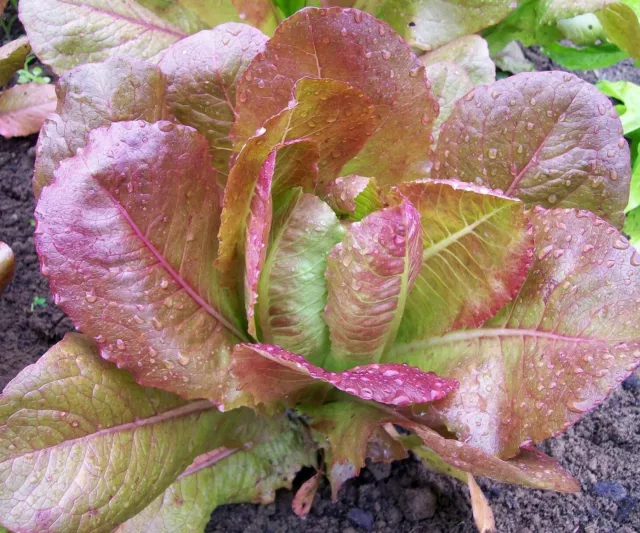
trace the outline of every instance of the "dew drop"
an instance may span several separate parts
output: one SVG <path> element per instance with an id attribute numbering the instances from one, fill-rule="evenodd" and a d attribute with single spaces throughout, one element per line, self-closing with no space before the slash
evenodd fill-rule
<path id="1" fill-rule="evenodd" d="M 126 345 L 122 339 L 117 339 L 116 341 L 116 345 L 117 347 L 120 351 L 124 351 L 126 349 Z"/>
<path id="2" fill-rule="evenodd" d="M 539 260 L 543 260 L 545 258 L 550 254 L 554 247 L 553 245 L 549 245 L 544 248 L 538 253 L 538 258 Z"/>
<path id="3" fill-rule="evenodd" d="M 86 292 L 85 297 L 86 301 L 90 303 L 93 303 L 97 301 L 97 297 L 91 290 L 90 292 Z"/>
<path id="4" fill-rule="evenodd" d="M 190 358 L 185 356 L 181 354 L 178 354 L 178 361 L 180 365 L 185 366 L 189 364 L 190 360 Z"/>
<path id="5" fill-rule="evenodd" d="M 629 246 L 629 242 L 627 240 L 622 237 L 619 237 L 614 241 L 613 246 L 614 248 L 622 250 L 626 250 Z"/>
<path id="6" fill-rule="evenodd" d="M 488 154 L 489 158 L 492 159 L 496 159 L 498 152 L 496 148 L 490 148 Z"/>
<path id="7" fill-rule="evenodd" d="M 382 53 L 382 57 L 387 60 L 390 59 L 391 55 L 391 53 L 387 50 L 383 50 Z"/>
<path id="8" fill-rule="evenodd" d="M 169 285 L 168 281 L 165 279 L 163 279 L 160 283 L 160 287 L 163 289 L 167 289 L 168 285 Z"/>
<path id="9" fill-rule="evenodd" d="M 534 124 L 530 122 L 528 122 L 526 126 L 526 128 L 529 132 L 530 131 L 534 128 Z"/>

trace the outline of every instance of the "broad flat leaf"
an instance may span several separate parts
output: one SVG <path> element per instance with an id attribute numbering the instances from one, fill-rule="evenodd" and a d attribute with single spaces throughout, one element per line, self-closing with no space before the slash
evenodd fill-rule
<path id="1" fill-rule="evenodd" d="M 26 58 L 31 51 L 31 47 L 27 37 L 23 36 L 8 43 L 0 48 L 0 86 L 6 85 L 15 73 L 23 67 Z"/>
<path id="2" fill-rule="evenodd" d="M 61 532 L 109 532 L 119 523 L 140 511 L 171 484 L 196 456 L 224 443 L 224 436 L 216 431 L 218 423 L 236 416 L 218 412 L 207 400 L 189 403 L 172 394 L 138 386 L 129 374 L 102 360 L 92 342 L 78 334 L 68 334 L 65 338 L 8 384 L 0 398 L 0 522 L 15 533 L 27 533 L 35 531 Z"/>
<path id="3" fill-rule="evenodd" d="M 452 178 L 484 184 L 521 199 L 528 205 L 577 207 L 591 210 L 621 228 L 628 196 L 630 173 L 628 147 L 622 135 L 620 122 L 609 100 L 591 85 L 570 74 L 559 72 L 520 73 L 489 86 L 479 86 L 459 102 L 441 130 L 432 177 L 437 178 Z"/>
<path id="4" fill-rule="evenodd" d="M 365 404 L 352 401 L 339 401 L 315 407 L 305 405 L 298 409 L 309 418 L 309 426 L 317 434 L 316 439 L 324 449 L 327 462 L 333 502 L 337 501 L 338 492 L 345 481 L 359 475 L 361 468 L 365 466 L 365 458 L 371 457 L 369 445 L 375 440 L 382 440 L 393 453 L 386 462 L 404 458 L 408 455 L 401 445 L 396 448 L 391 443 L 400 444 L 382 430 L 384 424 L 393 421 L 394 415 Z"/>
<path id="5" fill-rule="evenodd" d="M 298 427 L 292 425 L 272 424 L 266 440 L 249 451 L 224 449 L 216 450 L 200 457 L 170 487 L 139 514 L 116 529 L 113 533 L 139 533 L 144 531 L 156 533 L 202 533 L 214 509 L 219 505 L 244 502 L 268 504 L 274 501 L 277 489 L 284 488 L 290 489 L 295 475 L 304 466 L 314 466 L 316 462 L 316 451 Z"/>
<path id="6" fill-rule="evenodd" d="M 275 171 L 272 186 L 272 195 L 278 208 L 279 201 L 290 192 L 292 188 L 298 188 L 305 192 L 314 193 L 318 184 L 318 166 L 320 158 L 320 146 L 312 140 L 304 139 L 284 145 L 277 150 Z"/>
<path id="7" fill-rule="evenodd" d="M 437 107 L 427 87 L 424 76 L 424 68 L 408 47 L 387 25 L 364 13 L 354 10 L 308 8 L 300 11 L 282 23 L 273 38 L 267 43 L 265 52 L 258 55 L 250 65 L 238 87 L 238 117 L 233 133 L 238 150 L 267 119 L 286 107 L 296 82 L 305 77 L 340 80 L 360 89 L 371 99 L 378 122 L 362 151 L 355 157 L 350 157 L 343 172 L 376 177 L 381 185 L 409 178 L 420 173 L 428 157 L 431 125 L 437 113 Z"/>
<path id="8" fill-rule="evenodd" d="M 420 270 L 413 289 L 408 296 L 397 340 L 403 342 L 440 335 L 451 329 L 478 326 L 491 317 L 517 294 L 528 273 L 532 258 L 533 242 L 529 222 L 523 211 L 523 203 L 478 186 L 452 181 L 437 181 L 433 180 L 402 184 L 391 190 L 390 202 L 399 202 L 407 199 L 414 204 L 421 216 L 423 248 Z"/>
<path id="9" fill-rule="evenodd" d="M 54 182 L 43 190 L 36 211 L 36 240 L 43 272 L 49 279 L 56 303 L 70 316 L 78 329 L 96 339 L 103 357 L 132 372 L 140 383 L 173 391 L 187 398 L 208 398 L 218 403 L 224 401 L 222 385 L 228 382 L 228 365 L 232 345 L 244 337 L 238 325 L 232 295 L 219 288 L 219 275 L 213 265 L 217 252 L 216 234 L 219 226 L 220 193 L 207 151 L 208 142 L 192 129 L 162 121 L 152 124 L 137 121 L 114 123 L 107 129 L 92 130 L 86 147 L 74 157 L 63 161 L 55 174 Z"/>
<path id="10" fill-rule="evenodd" d="M 159 66 L 166 77 L 167 89 L 167 104 L 172 114 L 183 124 L 194 127 L 209 140 L 214 165 L 225 177 L 228 173 L 232 145 L 229 134 L 235 119 L 236 85 L 252 58 L 264 48 L 267 37 L 258 30 L 245 24 L 227 23 L 181 40 L 168 48 L 163 54 Z"/>
<path id="11" fill-rule="evenodd" d="M 327 289 L 324 277 L 327 256 L 332 247 L 342 240 L 344 232 L 336 216 L 327 204 L 310 194 L 302 194 L 298 192 L 274 219 L 272 238 L 260 281 L 258 293 L 258 319 L 260 327 L 260 341 L 277 345 L 292 352 L 302 354 L 309 362 L 321 366 L 330 348 L 328 329 L 321 315 L 326 303 Z"/>
<path id="12" fill-rule="evenodd" d="M 516 74 L 524 72 L 529 72 L 534 70 L 534 64 L 526 58 L 519 43 L 516 41 L 511 41 L 497 54 L 493 58 L 496 67 L 505 72 Z"/>
<path id="13" fill-rule="evenodd" d="M 466 73 L 464 69 L 453 63 L 447 62 L 438 62 L 426 67 L 427 76 L 431 83 L 432 92 L 440 107 L 440 112 L 434 123 L 434 128 L 433 135 L 437 142 L 442 124 L 448 119 L 456 102 L 474 88 L 474 84 Z"/>
<path id="14" fill-rule="evenodd" d="M 37 83 L 29 83 L 22 85 L 17 85 L 5 90 L 0 93 L 0 135 L 6 138 L 29 135 L 38 132 L 46 118 L 55 110 L 56 100 L 55 89 L 53 85 L 45 85 Z"/>
<path id="15" fill-rule="evenodd" d="M 318 385 L 321 391 L 328 388 L 323 384 L 329 384 L 344 392 L 362 399 L 393 405 L 403 406 L 431 402 L 442 398 L 457 387 L 455 380 L 443 379 L 432 373 L 424 373 L 403 364 L 374 364 L 361 366 L 337 373 L 326 371 L 307 362 L 304 357 L 287 351 L 277 346 L 256 344 L 238 344 L 234 349 L 231 370 L 238 382 L 238 390 L 245 392 L 249 399 L 242 398 L 240 402 L 230 406 L 246 405 L 253 408 L 261 404 L 268 406 L 280 400 L 287 404 L 294 405 L 301 393 L 311 386 Z"/>
<path id="16" fill-rule="evenodd" d="M 433 50 L 463 36 L 469 35 L 500 22 L 516 7 L 516 3 L 506 0 L 383 0 L 361 0 L 355 5 L 374 13 L 378 18 L 387 22 L 413 47 L 428 51 Z M 371 7 L 377 3 L 381 5 L 372 12 Z"/>
<path id="17" fill-rule="evenodd" d="M 590 46 L 606 40 L 606 35 L 603 28 L 598 19 L 597 15 L 593 13 L 586 13 L 567 19 L 561 19 L 557 21 L 557 26 L 565 38 L 571 41 L 574 45 L 583 46 Z"/>
<path id="18" fill-rule="evenodd" d="M 80 64 L 98 62 L 117 55 L 127 55 L 143 59 L 152 58 L 170 45 L 189 34 L 184 29 L 164 19 L 132 0 L 22 0 L 19 5 L 19 14 L 35 54 L 59 74 Z"/>
<path id="19" fill-rule="evenodd" d="M 220 243 L 220 253 L 218 265 L 226 277 L 225 285 L 236 286 L 235 279 L 239 270 L 238 260 L 245 253 L 242 249 L 246 236 L 246 224 L 252 199 L 256 192 L 256 184 L 269 154 L 299 140 L 313 140 L 318 146 L 319 159 L 318 164 L 319 180 L 321 185 L 334 179 L 343 165 L 357 153 L 375 127 L 374 110 L 362 92 L 338 81 L 304 78 L 296 84 L 293 101 L 283 111 L 267 120 L 257 135 L 249 140 L 240 153 L 230 173 L 225 192 L 222 222 L 219 235 Z M 246 71 L 244 80 L 250 71 Z"/>
<path id="20" fill-rule="evenodd" d="M 267 252 L 267 245 L 271 228 L 272 212 L 271 186 L 275 167 L 276 151 L 270 153 L 260 171 L 251 200 L 246 225 L 246 231 L 244 248 L 245 256 L 244 296 L 249 333 L 253 338 L 257 338 L 255 315 L 255 307 L 258 297 L 258 285 Z"/>
<path id="21" fill-rule="evenodd" d="M 442 62 L 454 63 L 464 70 L 467 75 L 474 85 L 486 84 L 495 82 L 496 71 L 495 66 L 489 55 L 487 42 L 481 37 L 477 35 L 465 35 L 419 57 L 423 64 L 427 67 L 434 64 Z M 427 78 L 433 83 L 427 71 Z"/>
<path id="22" fill-rule="evenodd" d="M 521 444 L 541 441 L 562 431 L 604 400 L 608 393 L 635 368 L 640 360 L 640 325 L 636 319 L 637 303 L 640 299 L 640 255 L 615 228 L 587 211 L 537 208 L 532 215 L 536 247 L 534 264 L 517 297 L 482 328 L 456 331 L 443 336 L 397 346 L 389 359 L 402 361 L 461 381 L 461 387 L 434 408 L 449 429 L 470 445 L 502 457 L 513 457 Z"/>
<path id="23" fill-rule="evenodd" d="M 481 533 L 495 533 L 495 522 L 493 513 L 486 497 L 477 483 L 471 474 L 467 474 L 469 488 L 470 492 L 473 514 L 477 529 Z"/>
<path id="24" fill-rule="evenodd" d="M 407 300 L 420 270 L 423 252 L 419 213 L 409 201 L 404 201 L 398 205 L 375 212 L 348 227 L 343 241 L 334 247 L 328 257 L 326 274 L 328 294 L 324 317 L 329 328 L 331 343 L 331 357 L 324 364 L 340 369 L 378 361 L 394 341 L 400 325 Z"/>
<path id="25" fill-rule="evenodd" d="M 375 179 L 354 175 L 338 178 L 327 187 L 326 200 L 335 213 L 352 221 L 359 221 L 366 216 L 382 208 L 383 204 L 380 190 Z"/>
<path id="26" fill-rule="evenodd" d="M 570 46 L 565 46 L 558 43 L 549 43 L 541 48 L 542 52 L 565 69 L 576 70 L 584 70 L 597 69 L 609 67 L 629 57 L 627 53 L 621 50 L 615 45 L 608 43 L 595 46 L 589 46 L 578 48 Z"/>
<path id="27" fill-rule="evenodd" d="M 597 12 L 598 18 L 603 27 L 608 39 L 637 60 L 640 60 L 640 22 L 636 11 L 624 3 L 616 2 Z M 640 2 L 637 10 L 640 14 Z"/>
<path id="28" fill-rule="evenodd" d="M 139 119 L 154 123 L 166 115 L 164 81 L 159 68 L 142 61 L 122 56 L 99 63 L 80 66 L 61 76 L 57 84 L 58 105 L 56 111 L 44 124 L 37 143 L 34 179 L 34 191 L 37 198 L 43 188 L 51 182 L 55 170 L 62 160 L 74 155 L 78 149 L 85 146 L 89 131 L 116 122 Z"/>
<path id="29" fill-rule="evenodd" d="M 640 249 L 640 208 L 636 208 L 627 214 L 627 215 L 623 229 L 624 233 L 629 236 L 629 242 L 636 248 Z"/>
<path id="30" fill-rule="evenodd" d="M 516 457 L 507 461 L 501 459 L 463 442 L 445 438 L 426 426 L 417 424 L 397 422 L 414 431 L 424 444 L 444 461 L 459 470 L 478 476 L 487 477 L 500 482 L 523 485 L 529 487 L 571 493 L 579 492 L 580 484 L 553 459 L 534 448 L 523 448 Z"/>
<path id="31" fill-rule="evenodd" d="M 11 281 L 15 272 L 15 259 L 12 249 L 5 243 L 0 240 L 0 295 Z"/>

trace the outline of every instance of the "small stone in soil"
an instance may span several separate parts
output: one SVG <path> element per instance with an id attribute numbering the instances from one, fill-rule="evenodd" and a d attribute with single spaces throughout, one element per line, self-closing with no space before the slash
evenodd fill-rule
<path id="1" fill-rule="evenodd" d="M 640 389 L 640 377 L 637 373 L 633 373 L 624 381 L 622 385 L 625 390 L 632 392 L 639 391 Z"/>
<path id="2" fill-rule="evenodd" d="M 634 497 L 628 497 L 623 500 L 619 505 L 618 511 L 616 514 L 615 519 L 618 523 L 622 523 L 626 521 L 631 513 L 636 507 L 638 504 L 638 499 Z"/>
<path id="3" fill-rule="evenodd" d="M 598 496 L 609 499 L 616 502 L 621 501 L 627 497 L 627 491 L 624 486 L 617 482 L 607 482 L 601 481 L 594 484 L 592 487 L 593 492 Z"/>
<path id="4" fill-rule="evenodd" d="M 357 508 L 352 508 L 349 512 L 347 516 L 348 520 L 354 525 L 359 527 L 367 531 L 371 531 L 373 529 L 374 519 L 373 515 L 370 513 Z"/>
<path id="5" fill-rule="evenodd" d="M 403 497 L 399 499 L 399 506 L 405 518 L 410 521 L 418 521 L 433 517 L 436 509 L 436 497 L 429 488 L 418 488 L 406 489 Z"/>

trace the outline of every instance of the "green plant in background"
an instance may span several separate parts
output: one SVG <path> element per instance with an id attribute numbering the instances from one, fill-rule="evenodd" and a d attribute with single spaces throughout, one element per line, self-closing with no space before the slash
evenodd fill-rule
<path id="1" fill-rule="evenodd" d="M 25 60 L 23 69 L 17 70 L 17 84 L 23 84 L 30 83 L 47 84 L 51 82 L 51 78 L 45 75 L 43 69 L 39 66 L 30 67 L 30 64 L 37 58 L 33 55 L 29 55 Z"/>
<path id="2" fill-rule="evenodd" d="M 625 209 L 626 217 L 625 224 L 623 228 L 624 232 L 630 237 L 630 241 L 636 246 L 640 246 L 640 159 L 639 155 L 640 141 L 640 86 L 628 81 L 611 82 L 607 81 L 600 81 L 595 85 L 607 95 L 617 100 L 621 103 L 615 106 L 621 120 L 624 134 L 630 142 L 631 150 L 632 172 L 629 201 Z"/>
<path id="3" fill-rule="evenodd" d="M 42 308 L 46 307 L 46 299 L 45 297 L 37 296 L 38 295 L 34 296 L 30 307 L 31 312 L 32 312 L 38 307 Z"/>

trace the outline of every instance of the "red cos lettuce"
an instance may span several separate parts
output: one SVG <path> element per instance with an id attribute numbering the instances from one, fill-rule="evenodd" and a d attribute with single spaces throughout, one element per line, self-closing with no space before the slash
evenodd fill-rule
<path id="1" fill-rule="evenodd" d="M 414 450 L 432 468 L 465 479 L 468 474 L 569 493 L 580 489 L 575 479 L 533 446 L 565 429 L 598 404 L 640 361 L 640 324 L 634 319 L 640 296 L 640 256 L 620 233 L 630 180 L 629 152 L 614 108 L 594 87 L 564 72 L 525 74 L 474 88 L 456 102 L 451 74 L 461 67 L 451 63 L 429 63 L 439 82 L 431 87 L 422 64 L 389 26 L 358 10 L 305 9 L 282 23 L 270 40 L 252 27 L 230 22 L 171 44 L 156 64 L 120 57 L 70 70 L 58 83 L 58 112 L 44 124 L 36 164 L 36 240 L 42 267 L 58 303 L 87 337 L 71 334 L 9 384 L 0 401 L 0 523 L 13 531 L 201 531 L 215 505 L 230 501 L 269 501 L 302 465 L 316 465 L 316 448 L 322 448 L 334 492 L 363 466 L 366 457 L 387 462 Z M 305 513 L 319 476 L 296 498 L 296 511 Z M 282 416 L 285 406 L 304 414 L 305 424 Z M 413 434 L 402 438 L 390 424 L 401 425 Z M 439 100 L 448 111 L 438 121 Z"/>

